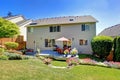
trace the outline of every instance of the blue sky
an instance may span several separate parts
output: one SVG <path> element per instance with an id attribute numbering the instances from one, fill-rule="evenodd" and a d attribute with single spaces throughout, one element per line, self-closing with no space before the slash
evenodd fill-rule
<path id="1" fill-rule="evenodd" d="M 13 15 L 20 14 L 24 15 L 26 18 L 31 19 L 47 18 L 51 17 L 66 16 L 78 16 L 87 15 L 91 15 L 96 18 L 99 22 L 97 24 L 97 34 L 102 31 L 102 30 L 106 28 L 120 23 L 120 0 L 0 0 L 0 15 L 1 17 L 6 16 L 9 11 L 11 11 Z"/>

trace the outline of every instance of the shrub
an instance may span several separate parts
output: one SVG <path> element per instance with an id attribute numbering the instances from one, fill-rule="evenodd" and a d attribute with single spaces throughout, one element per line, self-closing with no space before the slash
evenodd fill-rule
<path id="1" fill-rule="evenodd" d="M 79 64 L 79 58 L 75 57 L 70 57 L 66 59 L 66 64 L 67 62 L 68 67 Z"/>
<path id="2" fill-rule="evenodd" d="M 18 43 L 14 42 L 6 42 L 5 45 L 7 49 L 16 49 L 18 47 Z"/>
<path id="3" fill-rule="evenodd" d="M 78 50 L 75 48 L 73 48 L 70 53 L 73 55 L 74 55 L 78 54 Z"/>
<path id="4" fill-rule="evenodd" d="M 91 46 L 92 46 L 93 53 L 97 54 L 100 58 L 105 58 L 109 55 L 109 51 L 110 52 L 112 48 L 112 42 L 113 44 L 112 40 L 113 41 L 111 37 L 105 36 L 97 36 L 93 38 L 91 42 Z"/>
<path id="5" fill-rule="evenodd" d="M 114 55 L 115 53 L 114 57 L 115 55 L 115 61 L 120 61 L 120 37 L 117 37 L 116 42 L 116 47 Z"/>
<path id="6" fill-rule="evenodd" d="M 27 56 L 22 56 L 22 57 L 23 60 L 27 60 L 31 57 Z"/>
<path id="7" fill-rule="evenodd" d="M 10 56 L 9 54 L 9 60 L 22 60 L 22 56 L 18 54 L 12 54 L 12 52 Z"/>
<path id="8" fill-rule="evenodd" d="M 20 51 L 12 50 L 8 50 L 9 54 L 10 53 L 22 54 L 20 55 L 24 54 Z"/>
<path id="9" fill-rule="evenodd" d="M 8 60 L 8 57 L 5 55 L 0 55 L 0 60 Z"/>
<path id="10" fill-rule="evenodd" d="M 22 60 L 22 55 L 18 54 L 10 53 L 4 53 L 8 58 L 10 60 Z"/>
<path id="11" fill-rule="evenodd" d="M 4 52 L 4 48 L 0 48 L 0 54 L 3 54 Z"/>
<path id="12" fill-rule="evenodd" d="M 115 61 L 116 60 L 115 49 L 116 51 L 116 47 L 117 43 L 116 45 L 117 40 L 117 36 L 115 39 L 114 37 L 113 44 L 113 50 L 114 48 L 113 53 L 113 60 Z"/>
<path id="13" fill-rule="evenodd" d="M 43 63 L 47 65 L 51 64 L 52 59 L 48 57 L 44 59 L 43 62 Z"/>

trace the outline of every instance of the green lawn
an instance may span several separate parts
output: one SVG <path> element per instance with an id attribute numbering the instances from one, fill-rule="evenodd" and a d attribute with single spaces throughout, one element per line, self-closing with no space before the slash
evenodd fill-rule
<path id="1" fill-rule="evenodd" d="M 40 60 L 36 59 L 32 59 L 28 60 L 7 60 L 9 61 L 4 60 L 0 60 L 0 80 L 120 80 L 120 70 L 118 69 L 108 68 L 95 66 L 81 65 L 76 66 L 70 69 L 61 69 L 53 68 L 49 67 L 41 62 Z M 57 66 L 66 66 L 66 63 L 62 61 L 63 62 L 59 61 L 54 61 L 51 63 Z"/>

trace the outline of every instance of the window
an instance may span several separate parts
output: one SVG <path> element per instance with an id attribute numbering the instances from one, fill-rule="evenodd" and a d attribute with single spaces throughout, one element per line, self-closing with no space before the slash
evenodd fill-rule
<path id="1" fill-rule="evenodd" d="M 50 32 L 60 32 L 61 31 L 61 27 L 59 26 L 50 26 L 49 29 Z"/>
<path id="2" fill-rule="evenodd" d="M 89 31 L 89 27 L 90 29 L 89 25 L 85 25 L 85 30 Z"/>
<path id="3" fill-rule="evenodd" d="M 74 21 L 74 19 L 69 19 L 69 21 Z"/>
<path id="4" fill-rule="evenodd" d="M 72 42 L 70 38 L 69 41 L 63 41 L 63 47 L 64 45 L 71 46 L 72 44 Z"/>
<path id="5" fill-rule="evenodd" d="M 88 44 L 88 40 L 80 39 L 79 44 L 82 45 L 87 45 Z"/>
<path id="6" fill-rule="evenodd" d="M 82 31 L 85 31 L 85 24 L 82 24 Z"/>
<path id="7" fill-rule="evenodd" d="M 53 32 L 53 27 L 51 25 L 49 28 L 50 32 Z"/>
<path id="8" fill-rule="evenodd" d="M 33 27 L 28 27 L 28 32 L 33 32 Z"/>
<path id="9" fill-rule="evenodd" d="M 57 27 L 55 27 L 57 26 L 53 27 L 53 32 L 57 32 Z"/>
<path id="10" fill-rule="evenodd" d="M 82 24 L 81 29 L 83 31 L 89 31 L 89 25 L 85 24 Z"/>
<path id="11" fill-rule="evenodd" d="M 55 44 L 55 39 L 45 39 L 45 47 L 53 47 Z"/>
<path id="12" fill-rule="evenodd" d="M 63 46 L 66 45 L 67 47 L 67 41 L 63 41 Z"/>
<path id="13" fill-rule="evenodd" d="M 60 32 L 61 28 L 60 26 L 57 26 L 57 32 Z"/>

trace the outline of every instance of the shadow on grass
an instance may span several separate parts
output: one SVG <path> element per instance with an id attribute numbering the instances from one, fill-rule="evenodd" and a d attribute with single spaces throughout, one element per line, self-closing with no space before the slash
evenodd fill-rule
<path id="1" fill-rule="evenodd" d="M 79 58 L 82 59 L 86 58 L 90 58 L 96 61 L 101 62 L 105 61 L 105 59 L 100 59 L 94 55 L 86 54 L 79 54 Z"/>

